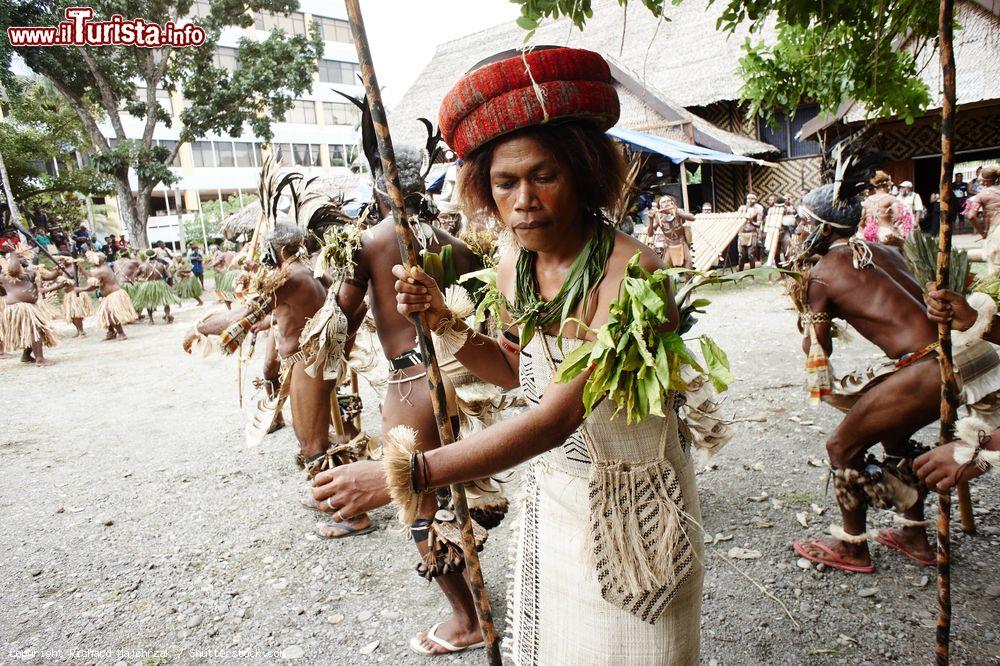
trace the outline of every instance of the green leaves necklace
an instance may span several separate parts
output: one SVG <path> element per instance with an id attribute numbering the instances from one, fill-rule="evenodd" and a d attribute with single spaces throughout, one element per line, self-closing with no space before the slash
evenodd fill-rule
<path id="1" fill-rule="evenodd" d="M 595 231 L 571 265 L 559 292 L 549 302 L 540 299 L 535 269 L 538 254 L 521 249 L 516 265 L 515 299 L 513 304 L 506 302 L 505 307 L 512 319 L 511 325 L 520 325 L 520 343 L 522 347 L 528 344 L 537 330 L 546 331 L 569 318 L 582 298 L 589 295 L 604 277 L 609 257 L 614 245 L 615 231 L 608 225 L 597 221 Z"/>

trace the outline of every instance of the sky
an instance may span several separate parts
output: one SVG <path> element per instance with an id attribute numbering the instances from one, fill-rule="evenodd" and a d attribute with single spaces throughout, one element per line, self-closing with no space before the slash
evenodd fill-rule
<path id="1" fill-rule="evenodd" d="M 438 44 L 508 21 L 514 22 L 519 13 L 519 7 L 508 0 L 362 0 L 361 4 L 377 76 L 382 89 L 385 103 L 389 109 L 402 97 L 431 59 Z"/>

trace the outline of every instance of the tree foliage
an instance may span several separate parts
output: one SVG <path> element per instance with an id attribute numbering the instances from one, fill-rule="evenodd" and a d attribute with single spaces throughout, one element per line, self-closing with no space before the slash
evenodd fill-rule
<path id="1" fill-rule="evenodd" d="M 937 36 L 937 3 L 921 0 L 709 0 L 723 7 L 716 28 L 731 34 L 744 25 L 751 31 L 742 46 L 744 53 L 738 66 L 745 83 L 740 95 L 750 104 L 750 114 L 770 115 L 777 110 L 792 116 L 802 100 L 814 100 L 824 112 L 834 112 L 845 100 L 852 99 L 863 104 L 872 116 L 896 115 L 908 121 L 924 113 L 932 100 L 926 84 L 921 80 L 913 51 L 928 47 Z M 591 0 L 511 0 L 522 7 L 518 25 L 532 32 L 543 18 L 567 17 L 581 30 L 592 15 Z M 666 0 L 642 0 L 642 4 L 655 15 L 670 19 Z M 761 39 L 761 31 L 773 25 L 776 39 Z M 670 4 L 679 5 L 684 0 L 670 0 Z M 617 0 L 625 8 L 629 0 Z"/>
<path id="2" fill-rule="evenodd" d="M 76 225 L 85 218 L 84 197 L 88 195 L 104 195 L 113 191 L 114 185 L 110 178 L 93 167 L 81 165 L 76 161 L 76 152 L 86 155 L 90 149 L 90 143 L 82 124 L 72 109 L 51 86 L 39 79 L 15 79 L 8 90 L 8 115 L 0 125 L 0 150 L 3 154 L 15 199 L 31 224 L 59 225 L 68 228 Z"/>
<path id="3" fill-rule="evenodd" d="M 271 118 L 281 118 L 297 96 L 310 89 L 317 59 L 322 55 L 322 41 L 317 25 L 306 35 L 288 35 L 276 30 L 260 41 L 241 37 L 235 56 L 237 65 L 233 71 L 216 65 L 215 55 L 221 33 L 226 27 L 249 27 L 254 23 L 251 12 L 266 11 L 286 14 L 298 8 L 298 0 L 210 0 L 210 15 L 192 19 L 206 31 L 206 41 L 199 47 L 171 48 L 144 48 L 136 46 L 13 48 L 31 69 L 49 79 L 79 116 L 95 149 L 94 165 L 115 179 L 120 211 L 130 236 L 143 244 L 151 194 L 157 183 L 171 184 L 175 179 L 168 166 L 175 158 L 182 145 L 212 132 L 241 136 L 246 127 L 265 140 L 271 139 Z M 93 0 L 94 20 L 104 20 L 114 14 L 160 23 L 179 22 L 191 14 L 192 0 Z M 35 0 L 23 3 L 1 3 L 0 16 L 8 25 L 51 26 L 63 20 L 65 7 L 80 4 L 74 0 Z M 156 96 L 157 88 L 184 95 L 179 141 L 169 149 L 157 145 L 152 136 L 157 126 L 171 127 L 173 120 Z M 126 113 L 138 119 L 142 126 L 141 138 L 126 139 Z M 109 123 L 118 142 L 112 147 L 98 128 L 104 120 Z M 9 66 L 12 50 L 7 40 L 0 42 L 0 64 Z M 129 184 L 129 169 L 139 179 L 136 193 Z"/>

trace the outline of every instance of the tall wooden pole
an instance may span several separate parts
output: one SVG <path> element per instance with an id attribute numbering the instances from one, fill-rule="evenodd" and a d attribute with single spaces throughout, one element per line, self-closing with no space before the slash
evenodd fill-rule
<path id="1" fill-rule="evenodd" d="M 954 166 L 954 139 L 956 96 L 956 80 L 953 41 L 954 0 L 940 0 L 939 19 L 939 45 L 943 87 L 941 118 L 941 148 L 942 162 L 940 186 L 940 227 L 936 282 L 936 290 L 947 288 L 949 280 L 952 233 L 951 225 L 954 202 L 951 189 Z M 937 524 L 938 569 L 937 584 L 939 610 L 936 627 L 935 653 L 937 666 L 948 666 L 951 615 L 950 576 L 950 519 L 951 497 L 949 492 L 940 494 Z M 938 334 L 941 347 L 939 357 L 942 386 L 941 393 L 939 446 L 954 440 L 954 424 L 956 416 L 958 391 L 952 363 L 952 350 L 949 322 L 938 326 Z"/>
<path id="2" fill-rule="evenodd" d="M 346 0 L 346 6 L 371 113 L 395 225 L 396 236 L 404 266 L 409 269 L 417 265 L 415 261 L 418 256 L 415 241 L 405 213 L 405 205 L 385 111 L 371 56 L 359 0 Z M 488 662 L 493 666 L 501 666 L 499 643 L 476 548 L 464 488 L 460 483 L 451 486 L 454 509 L 461 526 L 463 549 L 470 583 L 486 647 Z M 447 410 L 446 394 L 425 313 L 414 315 L 419 347 L 423 356 L 431 399 L 441 444 L 448 445 L 456 440 Z"/>

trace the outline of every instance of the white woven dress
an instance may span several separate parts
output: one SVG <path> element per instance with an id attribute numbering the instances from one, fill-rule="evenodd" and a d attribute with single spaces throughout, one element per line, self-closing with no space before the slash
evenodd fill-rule
<path id="1" fill-rule="evenodd" d="M 529 463 L 514 562 L 513 581 L 508 594 L 508 635 L 505 645 L 510 662 L 521 665 L 693 665 L 698 663 L 703 569 L 702 539 L 691 521 L 701 522 L 693 468 L 678 440 L 676 416 L 669 409 L 666 417 L 651 417 L 638 424 L 627 425 L 624 416 L 610 419 L 615 406 L 604 401 L 569 439 Z M 564 338 L 561 352 L 553 337 L 536 334 L 520 354 L 520 384 L 529 406 L 537 405 L 564 356 L 582 342 Z M 630 594 L 618 559 L 630 560 L 630 545 L 654 558 L 670 550 L 670 575 L 662 586 L 642 594 Z M 663 507 L 666 493 L 683 517 Z M 642 540 L 638 547 L 628 539 L 630 530 Z M 664 523 L 670 513 L 675 521 Z"/>

